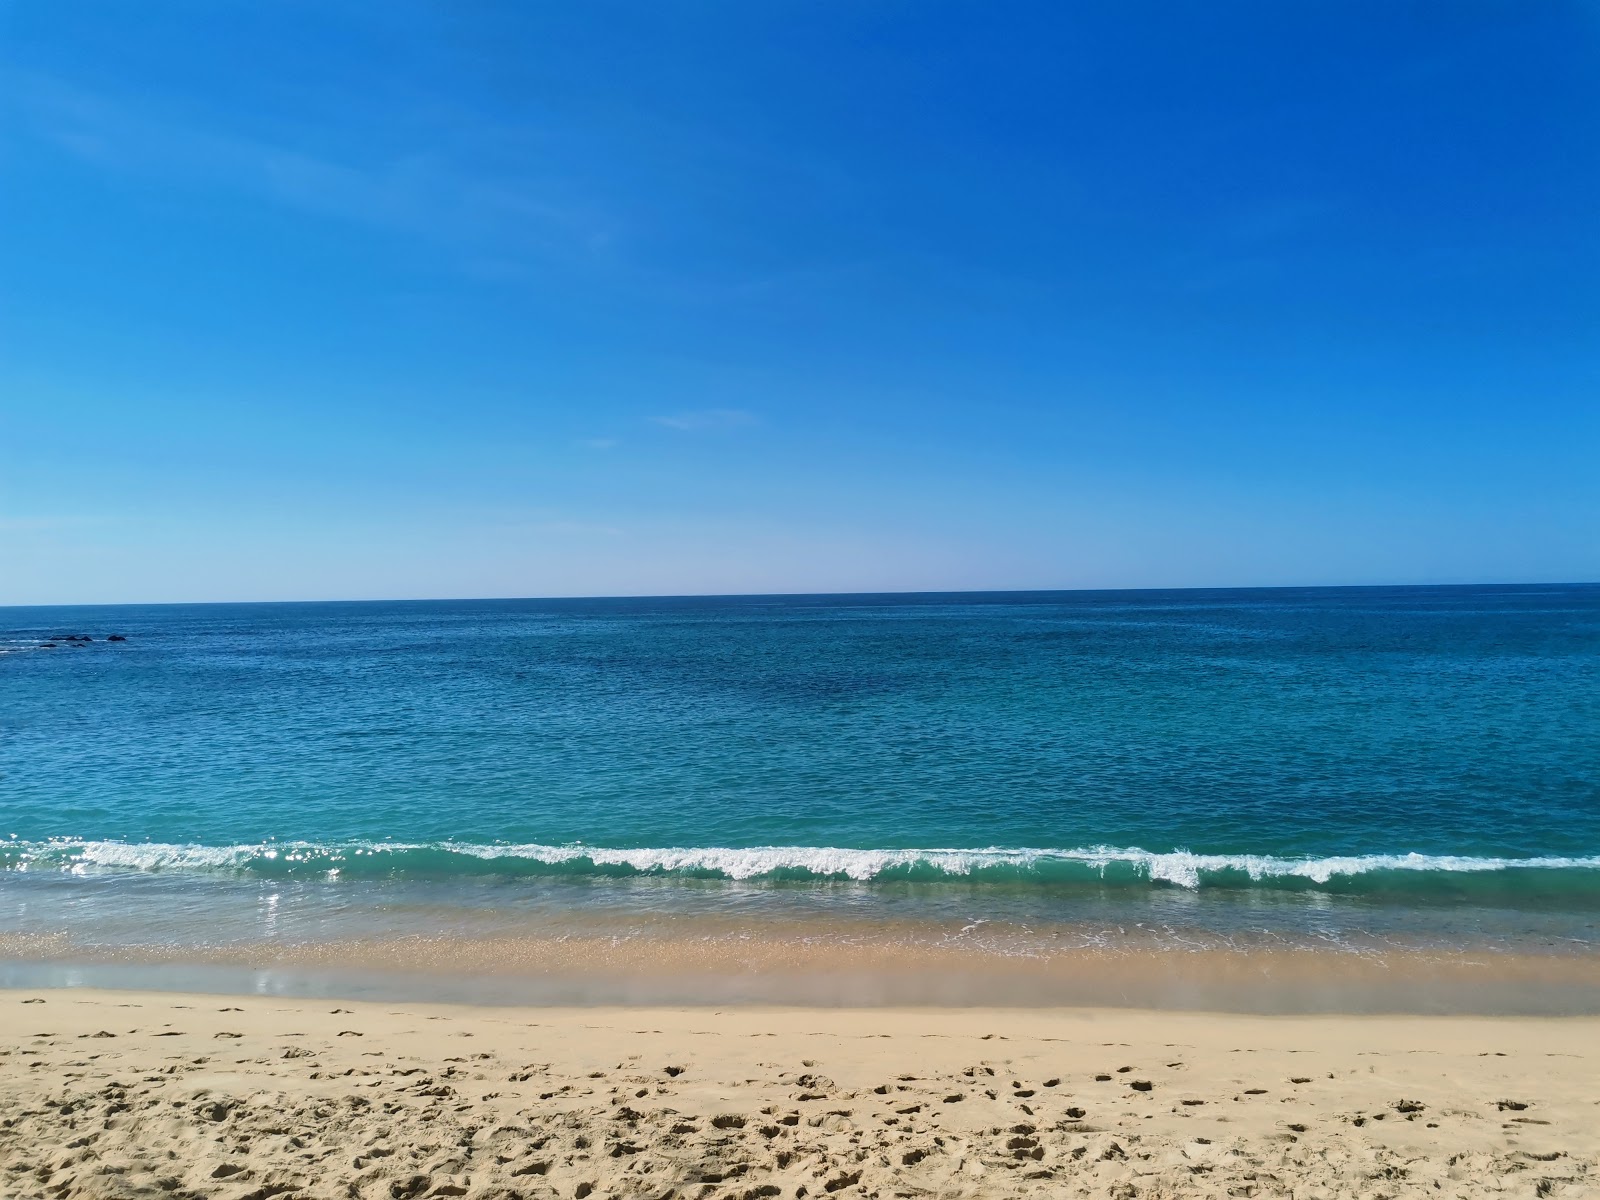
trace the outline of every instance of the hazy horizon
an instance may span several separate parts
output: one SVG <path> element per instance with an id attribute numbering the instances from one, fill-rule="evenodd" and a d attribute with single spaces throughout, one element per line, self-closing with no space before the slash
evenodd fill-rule
<path id="1" fill-rule="evenodd" d="M 563 601 L 652 600 L 830 599 L 855 597 L 1016 596 L 1086 593 L 1126 593 L 1379 590 L 1386 589 L 1521 589 L 1545 587 L 1600 587 L 1600 580 L 1532 580 L 1510 581 L 1478 580 L 1411 583 L 1263 584 L 1172 586 L 1044 588 L 1011 587 L 940 589 L 896 589 L 872 591 L 786 591 L 702 593 L 645 593 L 510 595 L 364 596 L 261 599 L 80 601 L 68 602 L 0 604 L 0 610 L 41 608 L 100 608 L 220 605 L 409 604 L 490 603 Z"/>

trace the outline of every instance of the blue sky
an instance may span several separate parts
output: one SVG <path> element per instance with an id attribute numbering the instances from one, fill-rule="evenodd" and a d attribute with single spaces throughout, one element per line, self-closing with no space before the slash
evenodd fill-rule
<path id="1" fill-rule="evenodd" d="M 893 3 L 872 1 L 580 4 L 184 0 L 0 3 L 0 603 L 1552 580 L 1600 578 L 1600 12 L 1578 3 Z"/>

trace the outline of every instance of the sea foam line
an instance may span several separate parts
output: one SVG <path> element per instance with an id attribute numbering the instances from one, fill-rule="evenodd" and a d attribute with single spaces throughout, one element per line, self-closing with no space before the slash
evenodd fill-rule
<path id="1" fill-rule="evenodd" d="M 1204 854 L 1181 850 L 1154 852 L 1137 847 L 865 849 L 803 846 L 611 848 L 582 845 L 360 842 L 333 844 L 274 842 L 221 846 L 62 840 L 44 842 L 0 841 L 0 866 L 17 871 L 55 870 L 83 874 L 100 871 L 230 873 L 289 870 L 335 876 L 384 868 L 426 873 L 463 858 L 514 866 L 583 866 L 648 874 L 705 873 L 739 881 L 787 873 L 862 881 L 916 871 L 954 878 L 997 869 L 1033 874 L 1073 865 L 1103 875 L 1114 867 L 1146 879 L 1193 889 L 1219 877 L 1243 875 L 1253 882 L 1297 878 L 1317 884 L 1380 872 L 1480 873 L 1513 870 L 1600 870 L 1600 856 L 1493 857 L 1410 853 L 1297 857 L 1245 854 Z"/>

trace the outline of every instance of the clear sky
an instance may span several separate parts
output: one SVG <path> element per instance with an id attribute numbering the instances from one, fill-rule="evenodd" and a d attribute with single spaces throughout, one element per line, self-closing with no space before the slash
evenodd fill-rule
<path id="1" fill-rule="evenodd" d="M 0 603 L 1553 580 L 1600 578 L 1600 6 L 1575 2 L 969 2 L 846 0 L 534 4 L 520 0 L 0 1 Z"/>

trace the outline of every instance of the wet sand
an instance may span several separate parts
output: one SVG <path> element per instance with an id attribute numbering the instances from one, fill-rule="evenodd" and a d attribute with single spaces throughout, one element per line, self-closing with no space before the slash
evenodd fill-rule
<path id="1" fill-rule="evenodd" d="M 688 1197 L 692 1198 L 994 1196 L 1201 1197 L 1600 1196 L 1600 1018 L 1259 1016 L 1093 1009 L 531 1008 L 322 1001 L 66 989 L 0 992 L 0 1195 L 23 1197 L 375 1197 Z"/>
<path id="2" fill-rule="evenodd" d="M 1126 939 L 1113 948 L 1072 947 L 1018 954 L 1005 945 L 891 936 L 783 938 L 761 929 L 733 936 L 457 936 L 454 931 L 373 938 L 201 945 L 83 945 L 64 938 L 0 934 L 0 987 L 84 986 L 501 1005 L 699 1005 L 782 1004 L 827 1007 L 1116 1007 L 1274 1014 L 1600 1015 L 1600 958 L 1592 954 L 1397 947 L 1317 950 L 1284 947 L 1177 949 Z"/>

